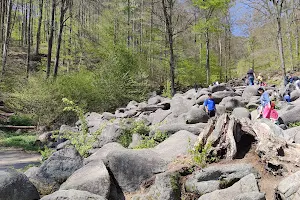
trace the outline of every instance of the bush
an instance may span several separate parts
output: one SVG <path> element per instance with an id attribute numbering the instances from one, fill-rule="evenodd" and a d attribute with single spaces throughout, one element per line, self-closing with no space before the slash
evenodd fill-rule
<path id="1" fill-rule="evenodd" d="M 192 156 L 193 161 L 195 165 L 198 165 L 203 168 L 204 167 L 209 163 L 217 161 L 218 159 L 211 150 L 212 146 L 210 143 L 208 143 L 204 146 L 200 143 L 197 145 L 196 145 L 189 151 Z"/>
<path id="2" fill-rule="evenodd" d="M 21 135 L 15 134 L 17 133 L 5 132 L 1 132 L 0 137 L 0 146 L 9 147 L 21 148 L 27 151 L 38 151 L 39 147 L 35 145 L 35 142 L 37 138 L 35 134 L 24 133 Z"/>
<path id="3" fill-rule="evenodd" d="M 135 78 L 130 76 L 126 73 L 123 74 L 110 68 L 108 69 L 102 69 L 96 72 L 82 70 L 57 77 L 56 81 L 48 80 L 44 79 L 43 74 L 32 76 L 29 78 L 27 82 L 20 83 L 16 87 L 5 99 L 6 105 L 14 111 L 28 116 L 39 125 L 49 125 L 53 123 L 53 121 L 66 114 L 62 112 L 64 107 L 61 103 L 61 99 L 64 98 L 72 99 L 79 106 L 86 110 L 95 112 L 112 111 L 118 107 L 127 104 L 130 100 L 142 101 L 148 92 L 149 88 L 145 77 L 140 79 Z M 67 122 L 59 122 L 63 124 Z"/>
<path id="4" fill-rule="evenodd" d="M 81 107 L 76 105 L 74 102 L 69 100 L 65 98 L 63 98 L 63 102 L 68 106 L 64 108 L 64 111 L 70 111 L 75 113 L 78 117 L 81 122 L 81 131 L 77 132 L 65 132 L 63 136 L 62 137 L 67 139 L 70 140 L 71 144 L 75 147 L 80 154 L 81 156 L 86 157 L 88 156 L 88 151 L 92 149 L 92 146 L 96 141 L 98 137 L 102 132 L 102 131 L 105 127 L 106 126 L 101 127 L 95 132 L 91 134 L 88 130 L 88 125 L 86 119 L 84 115 L 84 111 Z"/>
<path id="5" fill-rule="evenodd" d="M 11 125 L 16 126 L 32 126 L 33 124 L 32 119 L 27 116 L 15 115 L 14 115 L 10 117 L 9 122 Z"/>

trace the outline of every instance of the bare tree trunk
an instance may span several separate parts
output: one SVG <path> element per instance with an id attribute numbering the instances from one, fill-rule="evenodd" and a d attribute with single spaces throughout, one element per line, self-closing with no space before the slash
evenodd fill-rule
<path id="1" fill-rule="evenodd" d="M 219 78 L 221 82 L 222 79 L 222 75 L 223 61 L 223 56 L 222 47 L 222 43 L 221 36 L 219 36 L 219 41 L 218 39 L 219 43 L 219 67 L 220 65 Z"/>
<path id="2" fill-rule="evenodd" d="M 7 16 L 5 32 L 5 36 L 3 44 L 3 48 L 2 65 L 2 71 L 1 75 L 2 75 L 1 79 L 2 81 L 5 74 L 7 58 L 7 55 L 9 46 L 10 34 L 11 20 L 12 4 L 13 4 L 12 0 L 9 0 L 7 10 Z"/>
<path id="3" fill-rule="evenodd" d="M 28 34 L 27 32 L 28 37 L 28 41 L 27 56 L 27 66 L 26 75 L 27 79 L 29 77 L 30 65 L 30 60 L 31 44 L 31 24 L 32 8 L 32 0 L 30 0 L 29 3 L 28 11 L 29 15 L 28 26 Z"/>
<path id="4" fill-rule="evenodd" d="M 36 44 L 35 55 L 39 55 L 39 51 L 41 36 L 41 28 L 43 16 L 43 0 L 39 0 L 39 11 L 40 11 L 39 13 L 38 26 L 36 38 Z"/>
<path id="5" fill-rule="evenodd" d="M 206 46 L 206 84 L 208 85 L 210 82 L 210 46 L 209 31 L 207 28 L 205 32 Z"/>
<path id="6" fill-rule="evenodd" d="M 281 18 L 279 17 L 277 17 L 277 39 L 279 51 L 280 58 L 281 62 L 281 66 L 283 74 L 283 78 L 284 80 L 286 76 L 285 61 L 284 53 L 283 40 L 282 35 Z"/>
<path id="7" fill-rule="evenodd" d="M 127 19 L 127 27 L 128 25 L 127 30 L 128 28 L 127 33 L 127 46 L 129 49 L 130 45 L 130 28 L 131 30 L 130 25 L 130 21 L 131 17 L 130 13 L 131 11 L 130 6 L 131 8 L 130 1 L 131 0 L 127 0 L 127 8 L 128 6 L 127 10 L 128 8 Z"/>
<path id="8" fill-rule="evenodd" d="M 57 0 L 52 0 L 52 5 L 51 18 L 50 33 L 48 43 L 48 50 L 47 61 L 47 65 L 46 78 L 49 78 L 50 74 L 51 66 L 52 50 L 53 42 L 54 26 L 55 20 L 56 1 Z"/>
<path id="9" fill-rule="evenodd" d="M 62 0 L 61 4 L 60 15 L 60 22 L 58 38 L 57 45 L 56 57 L 54 69 L 54 78 L 58 77 L 57 76 L 59 64 L 60 56 L 61 43 L 62 43 L 63 30 L 65 21 L 65 15 L 69 6 L 69 0 Z"/>
<path id="10" fill-rule="evenodd" d="M 163 9 L 166 25 L 168 40 L 169 44 L 170 58 L 170 70 L 171 86 L 171 90 L 172 96 L 174 96 L 176 92 L 175 87 L 175 63 L 174 48 L 173 43 L 174 37 L 172 21 L 173 4 L 174 4 L 173 0 L 168 1 L 169 5 L 167 7 L 165 0 L 162 0 Z M 169 9 L 169 14 L 168 11 L 168 7 Z"/>

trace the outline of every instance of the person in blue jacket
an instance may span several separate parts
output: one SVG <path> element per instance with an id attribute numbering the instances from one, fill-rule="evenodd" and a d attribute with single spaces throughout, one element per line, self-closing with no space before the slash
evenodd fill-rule
<path id="1" fill-rule="evenodd" d="M 284 101 L 285 101 L 289 103 L 291 102 L 291 99 L 290 94 L 291 93 L 287 92 L 286 93 L 284 96 Z"/>
<path id="2" fill-rule="evenodd" d="M 267 107 L 271 108 L 271 102 L 270 97 L 267 91 L 264 90 L 264 88 L 260 88 L 259 87 L 258 92 L 261 96 L 260 99 L 261 105 L 259 109 L 259 114 L 262 115 L 263 115 L 263 113 L 266 108 Z"/>
<path id="3" fill-rule="evenodd" d="M 211 93 L 208 94 L 208 99 L 205 100 L 204 105 L 205 109 L 207 113 L 210 118 L 214 117 L 216 114 L 216 105 Z"/>

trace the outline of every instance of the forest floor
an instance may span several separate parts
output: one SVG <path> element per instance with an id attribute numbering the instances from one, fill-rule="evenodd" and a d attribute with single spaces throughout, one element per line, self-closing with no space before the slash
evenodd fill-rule
<path id="1" fill-rule="evenodd" d="M 1 157 L 0 164 L 0 170 L 4 170 L 10 168 L 21 170 L 30 166 L 40 165 L 41 157 L 41 155 L 37 153 L 30 152 L 26 152 L 20 149 L 10 148 L 0 148 L 0 159 Z"/>

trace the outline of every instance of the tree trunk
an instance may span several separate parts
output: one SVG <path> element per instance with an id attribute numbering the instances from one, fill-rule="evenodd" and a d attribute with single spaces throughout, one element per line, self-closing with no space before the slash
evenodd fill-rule
<path id="1" fill-rule="evenodd" d="M 1 75 L 2 75 L 1 79 L 2 81 L 5 74 L 7 58 L 7 55 L 9 46 L 10 34 L 11 20 L 12 4 L 12 0 L 9 0 L 7 10 L 7 16 L 5 32 L 4 40 L 3 44 L 3 48 L 2 65 L 2 70 Z"/>
<path id="2" fill-rule="evenodd" d="M 60 56 L 61 43 L 62 43 L 63 30 L 65 21 L 65 15 L 67 11 L 69 5 L 69 1 L 67 0 L 62 0 L 61 4 L 60 17 L 60 22 L 58 38 L 57 45 L 56 57 L 54 71 L 54 78 L 58 77 L 57 76 L 59 64 Z"/>
<path id="3" fill-rule="evenodd" d="M 284 80 L 286 76 L 285 61 L 284 53 L 283 40 L 282 35 L 281 18 L 279 17 L 277 17 L 277 39 L 279 51 L 279 54 L 281 62 L 281 66 L 283 74 L 283 80 Z"/>
<path id="4" fill-rule="evenodd" d="M 223 61 L 223 56 L 222 47 L 222 43 L 221 36 L 219 36 L 219 68 L 220 66 L 219 76 L 220 82 L 222 79 L 222 75 Z"/>
<path id="5" fill-rule="evenodd" d="M 165 0 L 162 0 L 163 9 L 166 25 L 168 39 L 170 55 L 170 72 L 171 86 L 171 90 L 172 96 L 174 96 L 176 92 L 175 87 L 175 62 L 173 41 L 174 39 L 172 23 L 172 16 L 173 4 L 173 0 L 170 0 L 169 3 L 168 8 L 165 2 Z M 169 14 L 167 10 L 169 7 Z"/>
<path id="6" fill-rule="evenodd" d="M 50 74 L 51 66 L 52 50 L 53 42 L 54 26 L 55 20 L 56 1 L 57 0 L 52 0 L 52 4 L 51 19 L 50 32 L 48 43 L 48 50 L 47 61 L 47 65 L 46 78 L 49 78 Z"/>
<path id="7" fill-rule="evenodd" d="M 206 84 L 209 85 L 210 83 L 210 44 L 209 35 L 209 31 L 207 28 L 205 32 L 206 44 Z"/>
<path id="8" fill-rule="evenodd" d="M 43 16 L 43 0 L 39 0 L 39 8 L 40 14 L 39 12 L 38 26 L 36 38 L 36 44 L 35 55 L 39 55 L 39 51 L 41 36 L 41 28 Z"/>
<path id="9" fill-rule="evenodd" d="M 127 7 L 128 11 L 127 16 L 127 27 L 128 25 L 127 30 L 128 28 L 127 33 L 127 46 L 129 49 L 130 45 L 130 28 L 131 30 L 130 25 L 130 18 L 131 20 L 130 11 L 131 11 L 130 6 L 130 0 L 127 0 Z"/>
<path id="10" fill-rule="evenodd" d="M 27 32 L 28 37 L 28 41 L 27 56 L 27 66 L 26 75 L 27 79 L 29 77 L 30 65 L 30 60 L 31 44 L 31 24 L 32 8 L 32 0 L 30 0 L 29 3 L 28 11 L 29 15 L 28 26 L 28 34 Z"/>

